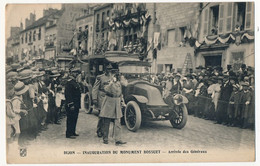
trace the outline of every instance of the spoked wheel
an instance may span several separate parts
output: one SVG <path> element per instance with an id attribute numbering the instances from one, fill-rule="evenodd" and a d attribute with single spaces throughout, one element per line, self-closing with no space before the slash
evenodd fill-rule
<path id="1" fill-rule="evenodd" d="M 89 92 L 87 92 L 84 98 L 84 103 L 85 111 L 87 114 L 91 114 L 93 109 L 92 110 L 91 104 L 91 100 Z"/>
<path id="2" fill-rule="evenodd" d="M 174 128 L 181 129 L 186 125 L 187 119 L 188 114 L 186 106 L 184 104 L 180 104 L 182 105 L 175 106 L 174 111 L 177 113 L 175 114 L 174 112 L 175 116 L 174 114 L 170 120 L 171 123 Z"/>
<path id="3" fill-rule="evenodd" d="M 141 122 L 141 113 L 139 105 L 134 101 L 130 101 L 129 103 L 128 101 L 124 114 L 125 123 L 127 127 L 130 131 L 136 131 L 140 128 Z"/>

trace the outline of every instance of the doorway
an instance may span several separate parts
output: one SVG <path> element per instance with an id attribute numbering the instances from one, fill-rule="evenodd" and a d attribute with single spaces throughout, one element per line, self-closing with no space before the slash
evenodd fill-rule
<path id="1" fill-rule="evenodd" d="M 217 66 L 221 66 L 222 56 L 223 55 L 217 55 L 213 56 L 204 56 L 205 60 L 205 67 L 211 66 L 212 67 Z"/>

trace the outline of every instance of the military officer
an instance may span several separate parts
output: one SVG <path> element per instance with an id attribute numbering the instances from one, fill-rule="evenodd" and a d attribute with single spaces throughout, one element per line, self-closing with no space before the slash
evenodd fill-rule
<path id="1" fill-rule="evenodd" d="M 111 80 L 112 76 L 112 70 L 113 68 L 111 64 L 110 64 L 106 66 L 106 69 L 104 74 L 97 76 L 96 80 L 93 87 L 92 94 L 93 103 L 96 108 L 100 111 L 101 110 L 101 106 L 105 96 L 104 86 L 107 84 L 108 84 L 109 80 Z M 102 118 L 99 118 L 98 124 L 97 127 L 97 133 L 98 137 L 102 137 L 103 133 L 102 132 Z"/>
<path id="2" fill-rule="evenodd" d="M 71 76 L 70 74 L 69 79 L 67 82 L 65 86 L 65 100 L 66 104 L 67 120 L 66 138 L 76 139 L 75 138 L 74 136 L 80 136 L 74 131 L 76 131 L 76 127 L 78 116 L 80 105 L 80 101 L 81 95 L 80 88 L 75 79 L 76 79 L 76 77 L 77 71 L 80 69 L 75 69 L 71 70 Z"/>

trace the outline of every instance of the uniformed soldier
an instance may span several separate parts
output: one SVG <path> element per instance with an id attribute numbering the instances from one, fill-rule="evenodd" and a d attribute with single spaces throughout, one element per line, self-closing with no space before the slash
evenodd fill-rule
<path id="1" fill-rule="evenodd" d="M 111 80 L 112 76 L 112 70 L 113 68 L 111 64 L 110 63 L 107 67 L 106 65 L 106 70 L 104 74 L 97 76 L 96 80 L 93 87 L 92 94 L 93 103 L 96 108 L 100 111 L 101 110 L 101 106 L 105 96 L 104 86 L 107 84 L 108 84 L 109 80 Z M 98 124 L 97 127 L 97 133 L 98 137 L 102 137 L 103 133 L 102 132 L 102 118 L 99 118 Z"/>
<path id="2" fill-rule="evenodd" d="M 114 75 L 107 86 L 106 84 L 104 88 L 105 93 L 105 97 L 103 102 L 102 105 L 101 111 L 99 116 L 103 118 L 103 142 L 104 144 L 108 144 L 108 139 L 110 122 L 113 118 L 114 122 L 114 126 L 115 142 L 116 145 L 126 144 L 126 142 L 122 141 L 121 138 L 121 127 L 120 120 L 122 117 L 121 105 L 122 97 L 122 86 L 120 81 L 119 74 Z"/>
<path id="3" fill-rule="evenodd" d="M 66 138 L 76 139 L 75 138 L 74 136 L 80 136 L 74 131 L 76 131 L 76 127 L 78 116 L 80 105 L 80 99 L 81 97 L 80 88 L 75 79 L 76 79 L 76 76 L 78 69 L 75 69 L 71 70 L 71 75 L 70 75 L 65 87 L 65 98 L 66 106 L 65 104 L 67 115 L 67 121 Z"/>

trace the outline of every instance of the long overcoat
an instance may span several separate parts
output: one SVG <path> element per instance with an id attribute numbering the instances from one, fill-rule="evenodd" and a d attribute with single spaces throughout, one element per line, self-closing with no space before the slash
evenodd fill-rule
<path id="1" fill-rule="evenodd" d="M 104 88 L 106 95 L 102 104 L 101 111 L 99 116 L 102 117 L 114 119 L 117 119 L 122 117 L 121 105 L 122 89 L 121 84 L 118 80 L 117 82 L 112 82 L 105 86 Z"/>
<path id="2" fill-rule="evenodd" d="M 111 77 L 105 74 L 104 74 L 97 76 L 96 80 L 93 86 L 92 93 L 92 98 L 93 100 L 97 100 L 98 104 L 98 108 L 97 109 L 101 110 L 101 106 L 105 97 L 104 86 L 105 88 L 105 86 L 111 78 Z"/>

